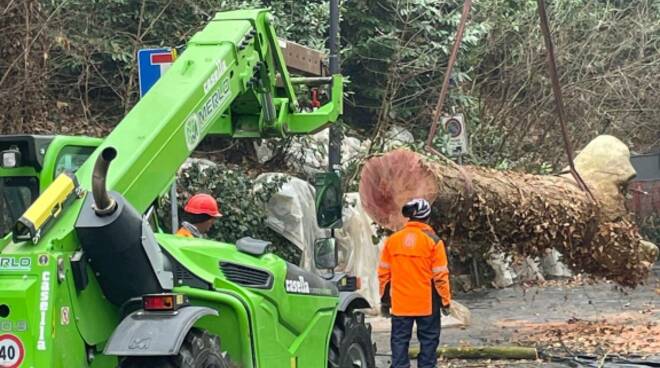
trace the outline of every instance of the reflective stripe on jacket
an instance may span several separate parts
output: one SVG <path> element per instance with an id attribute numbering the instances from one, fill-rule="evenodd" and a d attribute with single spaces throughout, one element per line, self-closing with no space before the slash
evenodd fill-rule
<path id="1" fill-rule="evenodd" d="M 187 229 L 183 227 L 182 227 L 180 228 L 179 228 L 175 235 L 181 237 L 193 238 L 194 237 L 192 233 Z"/>
<path id="2" fill-rule="evenodd" d="M 423 223 L 411 221 L 406 224 L 404 228 L 390 236 L 385 243 L 382 253 L 378 271 L 381 297 L 385 291 L 386 285 L 390 283 L 391 303 L 391 314 L 398 316 L 427 316 L 433 313 L 433 293 L 437 292 L 440 297 L 443 306 L 448 306 L 451 302 L 451 295 L 449 283 L 449 274 L 445 246 L 429 225 Z"/>
<path id="3" fill-rule="evenodd" d="M 182 224 L 181 228 L 176 232 L 176 235 L 181 237 L 196 238 L 202 238 L 204 237 L 202 233 L 193 225 L 189 223 L 184 221 Z"/>

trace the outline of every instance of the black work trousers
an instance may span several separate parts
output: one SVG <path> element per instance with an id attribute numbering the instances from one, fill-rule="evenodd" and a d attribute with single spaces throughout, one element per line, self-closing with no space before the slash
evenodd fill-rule
<path id="1" fill-rule="evenodd" d="M 437 357 L 436 353 L 439 343 L 441 328 L 441 314 L 438 308 L 434 308 L 434 312 L 431 316 L 417 317 L 402 317 L 392 316 L 391 323 L 392 324 L 391 333 L 392 368 L 410 368 L 410 362 L 408 354 L 410 340 L 412 336 L 413 326 L 416 322 L 417 328 L 417 335 L 420 345 L 420 352 L 417 358 L 418 368 L 436 368 Z"/>

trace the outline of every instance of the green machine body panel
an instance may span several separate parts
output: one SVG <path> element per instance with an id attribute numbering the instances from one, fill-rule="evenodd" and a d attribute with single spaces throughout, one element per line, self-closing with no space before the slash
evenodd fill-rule
<path id="1" fill-rule="evenodd" d="M 205 327 L 219 336 L 231 357 L 241 357 L 244 365 L 251 352 L 244 348 L 251 346 L 248 337 L 254 336 L 252 347 L 259 353 L 255 358 L 257 367 L 288 367 L 292 358 L 296 358 L 300 367 L 322 367 L 327 361 L 328 332 L 332 330 L 338 301 L 337 294 L 330 287 L 325 295 L 316 295 L 289 293 L 286 289 L 286 277 L 292 266 L 271 253 L 258 257 L 238 252 L 235 246 L 201 239 L 184 239 L 170 235 L 160 234 L 157 239 L 163 248 L 196 276 L 205 281 L 226 298 L 232 299 L 234 306 L 220 301 L 221 311 L 215 322 L 207 321 Z M 231 275 L 224 274 L 236 267 L 246 267 L 269 274 L 270 279 L 265 286 L 245 287 L 231 281 Z M 194 298 L 194 302 L 207 305 L 202 296 L 216 293 L 183 287 L 182 292 Z M 245 341 L 237 341 L 236 336 L 244 337 Z M 308 281 L 317 276 L 308 274 Z"/>
<path id="2" fill-rule="evenodd" d="M 102 139 L 80 136 L 47 136 L 12 135 L 8 136 L 0 136 L 0 152 L 11 147 L 18 148 L 23 158 L 17 167 L 9 168 L 0 167 L 0 239 L 6 238 L 12 225 L 27 208 L 53 181 L 57 175 L 64 171 L 75 173 L 84 163 L 101 143 Z M 0 240 L 0 249 L 6 241 Z"/>

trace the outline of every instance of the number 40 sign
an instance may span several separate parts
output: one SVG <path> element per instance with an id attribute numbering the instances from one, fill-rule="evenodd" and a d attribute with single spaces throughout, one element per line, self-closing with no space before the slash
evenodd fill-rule
<path id="1" fill-rule="evenodd" d="M 15 335 L 5 334 L 0 336 L 0 368 L 18 368 L 23 361 L 25 352 L 22 342 Z"/>

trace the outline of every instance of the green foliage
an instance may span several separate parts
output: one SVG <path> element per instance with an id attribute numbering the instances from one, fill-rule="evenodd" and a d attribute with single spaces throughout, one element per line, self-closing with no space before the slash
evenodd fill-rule
<path id="1" fill-rule="evenodd" d="M 181 46 L 197 31 L 204 27 L 217 11 L 271 7 L 279 36 L 319 48 L 324 45 L 328 13 L 327 1 L 297 2 L 293 1 L 243 0 L 93 0 L 42 0 L 45 12 L 58 14 L 47 29 L 53 41 L 52 50 L 52 66 L 53 92 L 58 98 L 75 100 L 82 103 L 86 118 L 114 124 L 132 107 L 139 97 L 135 56 L 140 47 Z"/>
<path id="2" fill-rule="evenodd" d="M 344 71 L 351 76 L 355 96 L 350 100 L 347 118 L 355 126 L 376 128 L 394 124 L 406 127 L 419 137 L 423 136 L 430 124 L 430 118 L 438 95 L 452 40 L 457 28 L 461 13 L 460 1 L 394 0 L 378 1 L 345 2 L 345 20 L 342 33 L 345 50 Z M 471 66 L 464 62 L 464 56 L 474 49 L 487 30 L 482 24 L 472 22 L 466 30 L 459 60 L 451 77 L 455 84 L 470 81 L 469 71 Z M 451 94 L 447 106 L 462 106 L 470 101 L 460 92 Z"/>
<path id="3" fill-rule="evenodd" d="M 554 43 L 570 137 L 577 151 L 598 134 L 611 134 L 621 139 L 637 152 L 648 152 L 658 145 L 657 132 L 660 128 L 655 101 L 659 98 L 660 84 L 657 78 L 648 77 L 660 73 L 660 13 L 657 0 L 619 1 L 556 0 L 546 4 Z M 507 160 L 511 168 L 534 172 L 545 171 L 549 167 L 562 168 L 566 160 L 547 71 L 545 46 L 539 27 L 536 1 L 487 0 L 479 3 L 479 11 L 475 12 L 474 21 L 484 23 L 490 30 L 487 37 L 475 51 L 476 65 L 471 95 L 477 97 L 479 108 L 470 116 L 476 157 L 480 163 L 494 167 Z"/>
<path id="4" fill-rule="evenodd" d="M 178 194 L 177 198 L 181 213 L 186 201 L 193 195 L 199 193 L 207 193 L 215 197 L 219 204 L 224 216 L 217 221 L 209 234 L 210 238 L 230 243 L 247 236 L 272 241 L 275 249 L 275 253 L 287 260 L 295 263 L 299 261 L 300 253 L 296 246 L 292 244 L 266 226 L 265 222 L 266 218 L 265 206 L 273 194 L 277 192 L 285 182 L 285 178 L 279 178 L 256 186 L 253 178 L 247 175 L 245 171 L 238 167 L 232 167 L 225 165 L 211 165 L 194 163 L 182 171 L 177 180 Z M 167 217 L 167 209 L 160 212 L 163 224 L 169 224 Z M 170 208 L 167 200 L 160 208 L 166 209 Z"/>
<path id="5" fill-rule="evenodd" d="M 327 42 L 328 0 L 293 1 L 253 0 L 27 0 L 9 2 L 0 19 L 4 37 L 0 38 L 0 106 L 6 114 L 0 118 L 0 132 L 37 132 L 104 135 L 123 117 L 139 98 L 135 54 L 142 47 L 182 45 L 218 11 L 259 7 L 271 7 L 279 36 L 322 50 Z M 539 28 L 536 0 L 482 0 L 475 2 L 454 71 L 445 112 L 462 112 L 467 116 L 472 152 L 465 162 L 535 172 L 548 172 L 566 165 L 546 69 L 546 54 Z M 557 0 L 548 3 L 548 14 L 555 43 L 567 120 L 576 151 L 598 134 L 613 134 L 628 144 L 635 153 L 657 150 L 658 112 L 657 103 L 660 95 L 660 3 L 656 0 Z M 364 0 L 342 2 L 342 72 L 348 79 L 344 124 L 373 139 L 372 153 L 384 147 L 384 133 L 392 123 L 409 129 L 420 142 L 427 133 L 462 10 L 463 0 Z M 441 130 L 433 144 L 440 150 L 446 138 Z"/>

